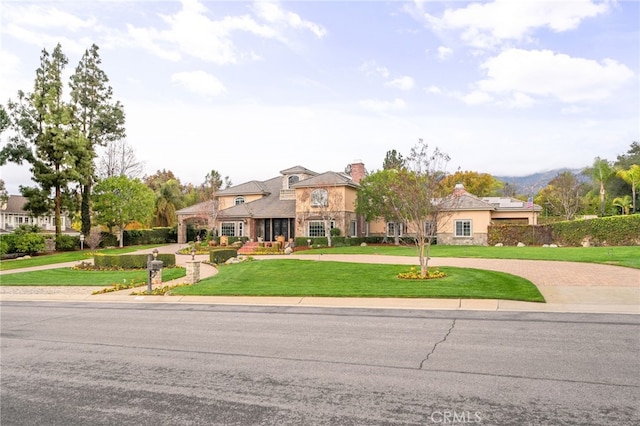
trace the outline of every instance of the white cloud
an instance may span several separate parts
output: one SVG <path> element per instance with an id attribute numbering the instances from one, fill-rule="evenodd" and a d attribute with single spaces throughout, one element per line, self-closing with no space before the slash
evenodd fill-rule
<path id="1" fill-rule="evenodd" d="M 300 29 L 307 30 L 313 33 L 316 37 L 321 38 L 326 35 L 327 32 L 325 28 L 318 24 L 302 19 L 298 14 L 283 10 L 278 3 L 271 2 L 259 1 L 254 4 L 254 8 L 258 16 L 270 23 L 284 24 L 295 29 Z"/>
<path id="2" fill-rule="evenodd" d="M 442 91 L 439 87 L 435 86 L 431 85 L 433 86 L 430 86 L 425 89 L 427 93 L 436 94 L 441 94 L 442 92 Z"/>
<path id="3" fill-rule="evenodd" d="M 412 90 L 415 84 L 414 79 L 408 76 L 404 76 L 392 80 L 385 83 L 385 86 L 398 89 L 404 91 Z"/>
<path id="4" fill-rule="evenodd" d="M 547 28 L 555 32 L 562 32 L 577 28 L 584 19 L 591 18 L 606 12 L 610 9 L 611 1 L 595 2 L 591 0 L 556 1 L 524 0 L 496 0 L 488 3 L 474 2 L 463 7 L 446 9 L 440 17 L 422 11 L 426 4 L 418 4 L 418 10 L 423 13 L 413 13 L 424 21 L 429 27 L 438 32 L 459 31 L 461 39 L 467 44 L 477 48 L 490 48 L 509 40 L 526 41 L 536 29 Z"/>
<path id="5" fill-rule="evenodd" d="M 92 17 L 85 19 L 80 18 L 71 14 L 57 9 L 53 7 L 48 7 L 37 5 L 32 5 L 27 6 L 12 4 L 3 4 L 3 22 L 11 22 L 17 26 L 21 26 L 50 29 L 53 28 L 62 28 L 71 31 L 77 31 L 81 29 L 91 28 L 96 26 L 96 19 Z"/>
<path id="6" fill-rule="evenodd" d="M 474 91 L 470 93 L 461 97 L 463 102 L 469 105 L 477 105 L 489 103 L 493 101 L 493 98 L 488 94 L 484 92 L 478 91 Z"/>
<path id="7" fill-rule="evenodd" d="M 161 31 L 151 28 L 136 28 L 129 24 L 129 34 L 139 46 L 165 59 L 176 60 L 183 54 L 217 64 L 233 64 L 242 61 L 259 59 L 260 55 L 253 52 L 241 52 L 234 43 L 232 35 L 236 32 L 245 32 L 261 38 L 277 40 L 286 44 L 290 44 L 284 33 L 290 29 L 310 31 L 320 39 L 326 32 L 323 27 L 303 19 L 297 14 L 284 10 L 276 4 L 258 2 L 254 8 L 258 18 L 266 22 L 261 23 L 248 14 L 236 16 L 227 16 L 219 20 L 213 20 L 209 17 L 207 8 L 198 0 L 182 0 L 182 10 L 172 15 L 159 15 L 169 28 Z"/>
<path id="8" fill-rule="evenodd" d="M 174 73 L 171 77 L 171 81 L 184 87 L 191 92 L 207 97 L 208 96 L 217 96 L 226 92 L 225 86 L 214 76 L 203 71 L 199 70 L 200 71 Z"/>
<path id="9" fill-rule="evenodd" d="M 453 53 L 452 49 L 445 46 L 441 46 L 437 48 L 438 54 L 438 58 L 440 61 L 444 61 L 450 57 Z"/>
<path id="10" fill-rule="evenodd" d="M 574 58 L 564 54 L 557 54 L 548 50 L 537 50 L 529 51 L 518 49 L 508 49 L 485 62 L 481 67 L 486 70 L 488 78 L 477 82 L 477 88 L 483 92 L 506 96 L 517 94 L 521 103 L 524 99 L 523 96 L 553 98 L 566 103 L 601 100 L 611 96 L 614 91 L 633 78 L 634 74 L 628 67 L 608 58 L 601 62 L 580 58 Z"/>
<path id="11" fill-rule="evenodd" d="M 375 61 L 367 61 L 359 66 L 358 70 L 359 69 L 366 77 L 381 76 L 385 78 L 388 78 L 390 74 L 389 70 L 386 67 L 378 65 Z"/>
<path id="12" fill-rule="evenodd" d="M 377 112 L 383 112 L 393 110 L 401 110 L 406 108 L 406 103 L 401 99 L 397 98 L 392 101 L 388 101 L 371 99 L 364 100 L 359 102 L 362 108 L 369 110 Z"/>
<path id="13" fill-rule="evenodd" d="M 572 106 L 565 107 L 561 109 L 561 114 L 566 115 L 574 115 L 587 113 L 591 112 L 591 109 L 586 107 L 581 107 L 574 105 L 570 105 Z"/>

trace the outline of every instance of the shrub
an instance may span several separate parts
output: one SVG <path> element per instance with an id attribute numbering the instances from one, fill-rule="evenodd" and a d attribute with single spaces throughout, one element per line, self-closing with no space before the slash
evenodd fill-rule
<path id="1" fill-rule="evenodd" d="M 341 230 L 338 228 L 333 228 L 330 230 L 330 234 L 333 238 L 334 235 L 336 237 L 341 235 Z"/>
<path id="2" fill-rule="evenodd" d="M 611 246 L 622 245 L 640 245 L 640 215 L 628 215 L 624 216 L 616 216 L 600 218 L 558 222 L 549 225 L 552 231 L 553 236 L 557 243 L 563 245 L 580 246 L 584 240 L 588 240 L 592 245 L 607 245 Z"/>
<path id="3" fill-rule="evenodd" d="M 210 262 L 216 264 L 221 264 L 225 262 L 229 259 L 237 256 L 237 250 L 229 248 L 218 248 L 210 251 Z"/>
<path id="4" fill-rule="evenodd" d="M 566 246 L 580 246 L 584 240 L 589 241 L 591 245 L 602 245 L 619 246 L 640 245 L 640 215 L 628 215 L 569 221 L 563 221 L 536 226 L 507 224 L 503 225 L 493 225 L 489 227 L 488 244 L 493 245 L 500 243 L 508 245 L 516 245 L 519 241 L 529 245 L 538 245 L 555 243 Z"/>
<path id="5" fill-rule="evenodd" d="M 79 237 L 75 237 L 70 235 L 60 235 L 56 237 L 56 251 L 74 251 L 80 246 Z"/>
<path id="6" fill-rule="evenodd" d="M 26 234 L 17 235 L 15 242 L 15 248 L 16 252 L 22 253 L 33 254 L 45 250 L 45 239 L 43 235 L 34 233 L 24 233 Z"/>
<path id="7" fill-rule="evenodd" d="M 94 266 L 101 268 L 128 269 L 147 269 L 148 254 L 134 254 L 112 255 L 96 254 L 94 257 Z M 175 254 L 158 254 L 157 260 L 163 261 L 163 268 L 175 267 Z"/>
<path id="8" fill-rule="evenodd" d="M 102 237 L 101 246 L 104 247 L 118 246 L 118 242 L 117 237 L 113 234 L 106 232 L 101 233 Z"/>
<path id="9" fill-rule="evenodd" d="M 15 244 L 17 235 L 13 234 L 0 234 L 0 254 L 4 255 L 11 253 L 16 253 L 16 246 Z"/>
<path id="10" fill-rule="evenodd" d="M 1 238 L 0 241 L 0 256 L 8 253 L 9 245 L 7 240 L 3 238 Z"/>
<path id="11" fill-rule="evenodd" d="M 157 228 L 147 229 L 126 230 L 123 234 L 123 241 L 124 245 L 129 246 L 133 245 L 154 244 L 175 243 L 177 240 L 177 233 L 176 228 L 166 227 L 155 227 Z"/>

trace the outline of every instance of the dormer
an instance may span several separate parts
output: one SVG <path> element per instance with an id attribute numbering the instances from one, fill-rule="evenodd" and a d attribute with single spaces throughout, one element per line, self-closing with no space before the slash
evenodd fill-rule
<path id="1" fill-rule="evenodd" d="M 295 200 L 295 190 L 291 187 L 295 184 L 301 181 L 317 175 L 317 173 L 300 166 L 294 166 L 294 167 L 280 171 L 282 178 L 282 188 L 280 192 L 280 200 Z"/>

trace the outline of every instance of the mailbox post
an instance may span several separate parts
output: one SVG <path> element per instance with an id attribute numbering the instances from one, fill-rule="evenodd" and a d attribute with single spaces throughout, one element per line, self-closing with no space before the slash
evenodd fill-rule
<path id="1" fill-rule="evenodd" d="M 158 273 L 162 269 L 163 265 L 163 261 L 156 260 L 158 254 L 158 250 L 156 248 L 153 252 L 153 255 L 149 254 L 147 263 L 148 275 L 148 294 L 152 294 L 152 280 Z"/>

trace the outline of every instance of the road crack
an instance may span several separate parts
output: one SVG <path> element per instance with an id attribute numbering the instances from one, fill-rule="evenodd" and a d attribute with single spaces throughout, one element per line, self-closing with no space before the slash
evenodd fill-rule
<path id="1" fill-rule="evenodd" d="M 449 329 L 442 339 L 434 344 L 431 350 L 426 356 L 420 363 L 419 367 L 419 371 L 423 369 L 424 363 L 428 361 L 430 356 L 434 353 L 438 345 L 445 342 L 453 330 L 457 319 L 454 318 Z"/>

